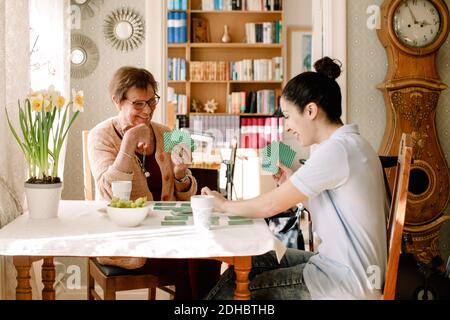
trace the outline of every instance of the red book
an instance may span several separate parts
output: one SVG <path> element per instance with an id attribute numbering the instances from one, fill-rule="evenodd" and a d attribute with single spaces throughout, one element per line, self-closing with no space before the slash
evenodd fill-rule
<path id="1" fill-rule="evenodd" d="M 271 142 L 278 141 L 278 119 L 276 117 L 272 117 L 271 119 L 270 117 L 271 123 Z"/>
<path id="2" fill-rule="evenodd" d="M 250 148 L 257 149 L 258 147 L 258 122 L 256 118 L 251 118 L 250 120 L 249 118 L 251 128 L 250 139 Z"/>
<path id="3" fill-rule="evenodd" d="M 266 119 L 265 117 L 264 135 L 265 144 L 266 146 L 271 143 L 271 118 L 267 117 Z"/>
<path id="4" fill-rule="evenodd" d="M 248 148 L 249 144 L 248 143 L 248 119 L 244 118 L 242 119 L 241 120 L 241 148 Z"/>
<path id="5" fill-rule="evenodd" d="M 285 119 L 283 117 L 279 117 L 278 120 L 278 141 L 283 141 L 284 131 L 284 127 Z"/>
<path id="6" fill-rule="evenodd" d="M 265 119 L 263 118 L 258 118 L 257 121 L 257 126 L 258 144 L 258 148 L 260 149 L 264 148 L 266 144 L 265 141 L 264 127 L 265 123 Z"/>

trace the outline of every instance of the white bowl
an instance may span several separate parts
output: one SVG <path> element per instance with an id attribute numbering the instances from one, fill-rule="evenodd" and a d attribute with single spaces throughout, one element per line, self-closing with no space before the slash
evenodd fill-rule
<path id="1" fill-rule="evenodd" d="M 144 221 L 148 214 L 149 208 L 148 206 L 136 208 L 118 208 L 112 207 L 108 205 L 107 208 L 107 213 L 111 220 L 117 225 L 121 227 L 134 227 L 140 225 Z"/>

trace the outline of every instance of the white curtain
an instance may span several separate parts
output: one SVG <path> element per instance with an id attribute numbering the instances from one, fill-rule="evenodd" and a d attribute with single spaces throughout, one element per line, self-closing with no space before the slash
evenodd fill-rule
<path id="1" fill-rule="evenodd" d="M 0 207 L 0 228 L 13 220 L 21 214 L 24 196 L 23 187 L 26 169 L 23 155 L 12 135 L 6 122 L 5 111 L 6 106 L 14 125 L 18 128 L 18 114 L 17 101 L 24 99 L 30 89 L 31 79 L 34 84 L 38 83 L 39 87 L 33 88 L 38 90 L 52 84 L 69 99 L 70 63 L 69 57 L 70 45 L 69 0 L 0 0 L 0 151 Z M 0 256 L 0 299 L 14 299 L 15 287 L 15 271 L 10 259 L 4 259 Z M 33 62 L 31 69 L 30 53 L 36 39 L 35 34 L 40 34 L 35 49 L 39 50 L 31 55 Z M 40 298 L 34 294 L 38 291 L 33 290 L 33 298 Z M 63 159 L 60 163 L 60 168 L 64 167 Z M 29 34 L 32 29 L 33 37 Z"/>
<path id="2" fill-rule="evenodd" d="M 36 90 L 47 89 L 51 84 L 66 97 L 67 102 L 70 98 L 70 28 L 71 24 L 70 13 L 70 0 L 29 0 L 30 8 L 30 27 L 31 33 L 30 37 L 31 63 L 31 89 Z M 63 178 L 64 163 L 66 148 L 66 142 L 61 152 L 61 158 L 59 162 L 59 169 L 58 176 Z"/>
<path id="3" fill-rule="evenodd" d="M 7 107 L 10 115 L 14 119 L 14 125 L 18 124 L 18 117 L 17 100 L 29 91 L 29 34 L 28 11 L 28 0 L 0 0 L 0 138 L 0 182 L 0 228 L 21 214 L 22 209 L 20 204 L 23 200 L 23 185 L 25 173 L 24 157 L 9 131 L 5 116 L 5 107 Z M 15 273 L 10 260 L 3 259 L 0 263 L 0 282 L 3 298 L 11 298 L 10 292 L 14 292 L 15 281 L 8 281 L 15 278 Z"/>

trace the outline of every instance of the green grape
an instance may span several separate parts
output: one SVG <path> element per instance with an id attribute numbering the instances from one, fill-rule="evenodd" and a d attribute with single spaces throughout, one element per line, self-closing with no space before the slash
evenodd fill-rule
<path id="1" fill-rule="evenodd" d="M 140 197 L 134 201 L 130 200 L 122 200 L 117 198 L 113 198 L 111 201 L 110 205 L 111 207 L 120 208 L 141 208 L 146 206 L 147 204 L 147 197 Z"/>

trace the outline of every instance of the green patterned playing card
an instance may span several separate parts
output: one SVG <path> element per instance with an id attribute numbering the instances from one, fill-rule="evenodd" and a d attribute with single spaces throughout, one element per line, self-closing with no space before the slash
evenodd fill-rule
<path id="1" fill-rule="evenodd" d="M 172 130 L 174 131 L 169 132 L 165 132 L 163 136 L 164 142 L 164 148 L 165 152 L 169 153 L 173 149 L 175 145 L 182 144 L 182 143 L 189 147 L 190 147 L 192 153 L 195 149 L 195 144 L 189 133 L 187 132 L 176 129 Z"/>
<path id="2" fill-rule="evenodd" d="M 248 220 L 249 218 L 241 216 L 228 216 L 228 219 L 231 220 Z"/>
<path id="3" fill-rule="evenodd" d="M 211 224 L 216 226 L 220 224 L 220 217 L 214 216 L 215 217 L 211 217 Z"/>
<path id="4" fill-rule="evenodd" d="M 177 209 L 177 207 L 173 206 L 154 206 L 153 210 L 158 211 L 168 211 Z"/>
<path id="5" fill-rule="evenodd" d="M 158 202 L 154 204 L 154 207 L 176 207 L 177 205 L 177 203 L 175 202 Z"/>
<path id="6" fill-rule="evenodd" d="M 248 225 L 253 224 L 253 220 L 249 219 L 244 219 L 240 220 L 230 220 L 228 221 L 228 225 Z"/>
<path id="7" fill-rule="evenodd" d="M 278 161 L 284 165 L 289 168 L 292 167 L 293 163 L 296 153 L 291 147 L 281 142 L 274 142 L 264 148 L 262 152 L 262 169 L 265 171 L 271 172 L 275 174 L 277 173 L 279 169 L 277 165 Z"/>
<path id="8" fill-rule="evenodd" d="M 192 215 L 192 209 L 188 208 L 173 208 L 170 212 L 173 216 L 186 215 Z M 176 210 L 177 209 L 179 210 Z"/>
<path id="9" fill-rule="evenodd" d="M 164 219 L 166 221 L 186 221 L 190 218 L 186 215 L 183 216 L 179 215 L 177 216 L 165 216 Z"/>
<path id="10" fill-rule="evenodd" d="M 186 225 L 186 221 L 161 221 L 161 225 L 164 226 L 181 226 Z"/>

